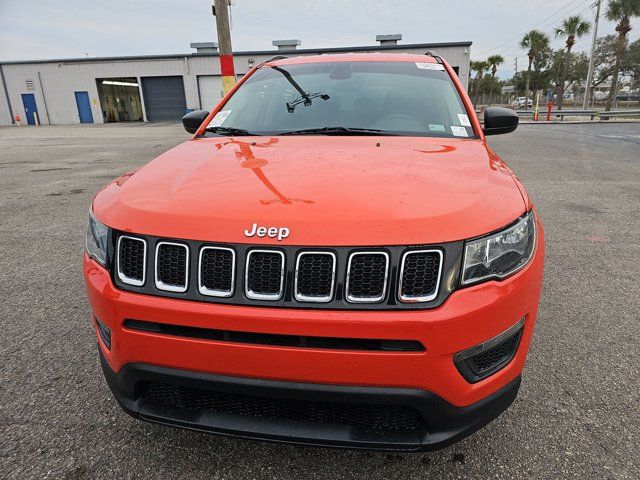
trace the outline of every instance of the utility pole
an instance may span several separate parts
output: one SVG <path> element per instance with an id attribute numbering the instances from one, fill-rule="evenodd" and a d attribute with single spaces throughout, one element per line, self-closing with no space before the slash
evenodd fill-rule
<path id="1" fill-rule="evenodd" d="M 598 0 L 592 41 L 591 51 L 588 69 L 588 73 L 583 104 L 583 110 L 586 110 L 588 107 L 594 67 L 594 61 L 595 51 L 597 36 L 598 27 L 600 15 L 601 4 L 601 0 Z"/>
<path id="2" fill-rule="evenodd" d="M 514 88 L 515 100 L 517 100 L 518 96 L 517 84 L 518 64 L 518 57 L 516 56 L 514 60 L 515 69 L 514 82 Z M 525 95 L 527 94 L 525 91 Z M 525 108 L 526 110 L 526 105 Z"/>
<path id="3" fill-rule="evenodd" d="M 231 39 L 230 33 L 229 10 L 230 3 L 229 0 L 214 0 L 213 13 L 216 18 L 216 23 L 219 51 L 219 58 L 221 70 L 223 89 L 225 96 L 235 83 L 235 75 Z"/>

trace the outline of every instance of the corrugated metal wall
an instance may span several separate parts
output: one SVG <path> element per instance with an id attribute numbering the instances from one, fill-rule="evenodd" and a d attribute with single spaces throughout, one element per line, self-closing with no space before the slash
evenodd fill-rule
<path id="1" fill-rule="evenodd" d="M 71 61 L 51 62 L 9 63 L 2 66 L 12 108 L 24 119 L 24 111 L 21 94 L 30 92 L 35 95 L 40 121 L 44 124 L 74 124 L 80 122 L 75 99 L 75 91 L 88 91 L 95 123 L 102 123 L 103 119 L 96 82 L 99 78 L 135 77 L 140 84 L 140 77 L 179 75 L 183 77 L 187 109 L 201 109 L 197 79 L 198 75 L 220 75 L 219 57 L 202 55 L 173 58 Z M 466 88 L 468 82 L 470 53 L 468 46 L 451 46 L 434 50 L 446 59 L 451 65 L 459 67 L 459 75 Z M 251 64 L 257 64 L 272 57 L 278 52 L 271 52 L 267 54 L 237 54 L 234 58 L 236 72 L 240 75 L 249 70 Z M 11 125 L 11 116 L 7 107 L 4 92 L 0 91 L 0 125 Z M 393 50 L 393 53 L 406 53 L 425 54 L 425 47 Z M 370 52 L 381 51 L 373 47 Z M 292 57 L 292 51 L 285 54 Z M 144 105 L 144 99 L 141 91 L 141 97 Z"/>

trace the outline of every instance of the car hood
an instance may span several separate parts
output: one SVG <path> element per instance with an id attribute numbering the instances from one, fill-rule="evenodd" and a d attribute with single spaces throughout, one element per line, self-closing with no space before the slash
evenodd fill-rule
<path id="1" fill-rule="evenodd" d="M 167 237 L 220 242 L 301 245 L 369 246 L 423 244 L 453 241 L 479 236 L 509 224 L 526 210 L 525 202 L 511 171 L 481 140 L 410 137 L 279 136 L 275 137 L 200 138 L 188 141 L 163 154 L 136 172 L 119 178 L 100 191 L 94 201 L 94 214 L 106 225 L 123 231 Z M 248 238 L 244 233 L 254 225 L 289 229 L 289 237 L 280 241 L 269 236 Z"/>

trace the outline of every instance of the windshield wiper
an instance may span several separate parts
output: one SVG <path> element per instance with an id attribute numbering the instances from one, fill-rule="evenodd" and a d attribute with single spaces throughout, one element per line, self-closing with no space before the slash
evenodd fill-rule
<path id="1" fill-rule="evenodd" d="M 333 127 L 324 127 L 303 129 L 284 132 L 278 135 L 312 135 L 316 134 L 327 135 L 341 135 L 345 136 L 354 135 L 395 135 L 385 130 L 363 128 L 335 126 Z"/>
<path id="2" fill-rule="evenodd" d="M 218 127 L 207 127 L 205 131 L 224 135 L 241 136 L 245 136 L 256 135 L 245 129 L 240 128 L 230 127 L 216 126 Z"/>
<path id="3" fill-rule="evenodd" d="M 281 73 L 285 78 L 296 90 L 299 94 L 299 96 L 291 102 L 286 103 L 287 110 L 289 113 L 293 113 L 297 105 L 302 104 L 305 106 L 311 106 L 313 98 L 320 98 L 326 101 L 330 99 L 330 96 L 325 93 L 315 93 L 305 92 L 300 85 L 296 82 L 288 71 L 280 67 L 274 66 L 271 68 Z"/>
<path id="4" fill-rule="evenodd" d="M 314 93 L 305 92 L 303 97 L 302 94 L 291 102 L 286 102 L 287 111 L 290 113 L 294 113 L 296 107 L 301 104 L 308 106 L 312 105 L 312 99 L 316 98 L 320 98 L 325 101 L 330 99 L 329 95 L 322 93 Z"/>

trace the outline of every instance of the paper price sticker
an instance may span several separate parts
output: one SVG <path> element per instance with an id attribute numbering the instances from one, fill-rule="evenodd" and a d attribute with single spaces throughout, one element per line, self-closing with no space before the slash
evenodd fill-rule
<path id="1" fill-rule="evenodd" d="M 444 66 L 441 64 L 437 63 L 419 62 L 415 62 L 416 67 L 420 69 L 429 70 L 444 70 Z"/>
<path id="2" fill-rule="evenodd" d="M 469 119 L 467 115 L 465 114 L 459 114 L 457 115 L 461 126 L 467 127 L 471 127 L 471 124 Z"/>
<path id="3" fill-rule="evenodd" d="M 223 111 L 219 111 L 214 117 L 211 121 L 209 125 L 211 127 L 218 127 L 222 125 L 231 112 L 231 110 L 225 110 Z"/>
<path id="4" fill-rule="evenodd" d="M 453 135 L 459 137 L 468 137 L 468 135 L 467 131 L 465 127 L 453 126 L 451 126 L 451 130 Z"/>

